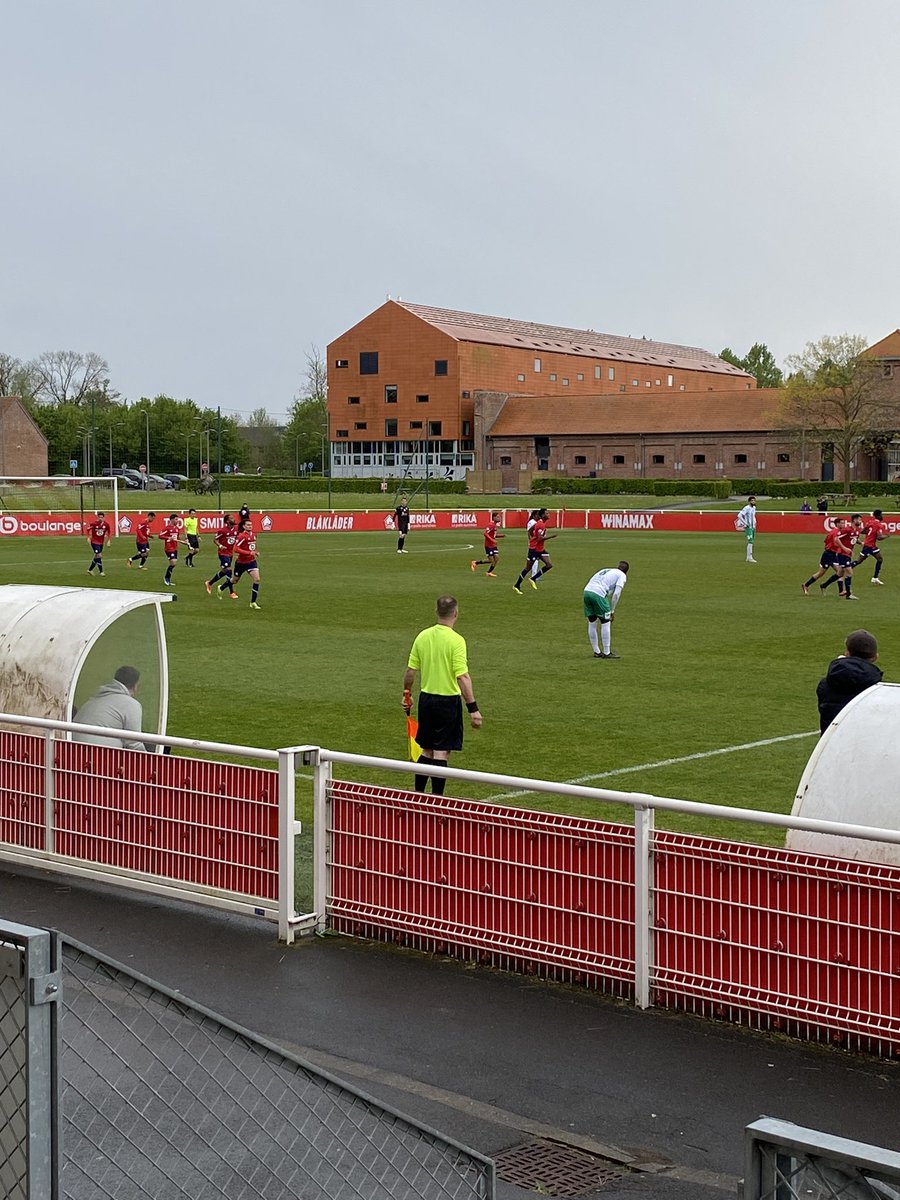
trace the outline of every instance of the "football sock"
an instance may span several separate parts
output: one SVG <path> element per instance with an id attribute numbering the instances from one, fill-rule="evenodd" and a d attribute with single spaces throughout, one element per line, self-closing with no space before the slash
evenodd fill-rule
<path id="1" fill-rule="evenodd" d="M 220 571 L 213 577 L 207 581 L 209 586 L 211 587 L 219 581 L 222 577 L 222 572 Z"/>
<path id="2" fill-rule="evenodd" d="M 877 558 L 875 564 L 873 579 L 879 577 L 883 561 L 881 558 Z"/>
<path id="3" fill-rule="evenodd" d="M 829 587 L 832 584 L 836 582 L 840 582 L 837 575 L 833 574 L 826 582 L 820 585 L 820 586 L 823 591 Z"/>
<path id="4" fill-rule="evenodd" d="M 226 576 L 225 582 L 219 585 L 219 590 L 224 592 L 226 589 L 233 590 L 231 586 L 231 582 Z"/>
<path id="5" fill-rule="evenodd" d="M 431 776 L 431 789 L 433 795 L 443 795 L 445 791 L 445 787 L 447 781 L 445 777 L 441 777 Z M 433 760 L 434 764 L 443 766 L 447 765 L 446 760 Z"/>
<path id="6" fill-rule="evenodd" d="M 193 553 L 189 553 L 186 557 L 186 565 L 193 567 Z"/>
<path id="7" fill-rule="evenodd" d="M 547 573 L 552 569 L 552 564 L 546 565 L 540 570 L 535 578 L 538 579 Z"/>
<path id="8" fill-rule="evenodd" d="M 838 591 L 840 595 L 844 594 L 845 583 L 843 579 L 838 579 Z"/>
<path id="9" fill-rule="evenodd" d="M 398 552 L 404 548 L 405 535 L 400 535 L 398 538 L 397 546 Z"/>
<path id="10" fill-rule="evenodd" d="M 425 774 L 420 774 L 416 773 L 414 780 L 415 791 L 424 793 L 427 789 L 427 783 L 429 776 Z M 434 760 L 422 754 L 417 762 L 417 765 L 434 765 Z"/>
<path id="11" fill-rule="evenodd" d="M 588 622 L 588 634 L 590 642 L 594 652 L 599 654 L 600 650 L 600 646 L 596 622 Z"/>
<path id="12" fill-rule="evenodd" d="M 523 570 L 518 577 L 515 586 L 519 589 L 527 573 L 527 570 Z"/>
<path id="13" fill-rule="evenodd" d="M 171 581 L 171 579 L 173 568 L 169 567 L 166 572 L 165 576 L 165 580 L 167 583 Z"/>
<path id="14" fill-rule="evenodd" d="M 611 641 L 611 632 L 610 623 L 609 622 L 601 624 L 601 638 L 604 655 L 610 653 Z"/>
<path id="15" fill-rule="evenodd" d="M 812 586 L 816 579 L 816 577 L 814 576 L 808 579 L 803 586 L 807 588 Z"/>
<path id="16" fill-rule="evenodd" d="M 259 591 L 259 584 L 254 582 L 252 585 L 251 594 L 251 603 L 257 602 Z"/>

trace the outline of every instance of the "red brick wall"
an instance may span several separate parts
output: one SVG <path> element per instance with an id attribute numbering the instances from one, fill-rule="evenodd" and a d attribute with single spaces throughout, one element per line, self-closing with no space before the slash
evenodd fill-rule
<path id="1" fill-rule="evenodd" d="M 47 442 L 18 400 L 14 398 L 0 398 L 0 474 L 12 476 L 46 476 L 48 472 L 48 459 Z"/>

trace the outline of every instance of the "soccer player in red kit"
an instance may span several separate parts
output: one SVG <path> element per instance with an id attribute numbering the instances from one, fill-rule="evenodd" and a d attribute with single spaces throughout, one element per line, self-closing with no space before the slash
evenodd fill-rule
<path id="1" fill-rule="evenodd" d="M 220 579 L 225 581 L 216 589 L 217 599 L 223 599 L 225 589 L 229 589 L 230 599 L 238 599 L 237 593 L 234 591 L 232 565 L 234 553 L 234 547 L 238 534 L 238 530 L 233 517 L 229 514 L 225 514 L 223 527 L 217 531 L 214 538 L 219 558 L 219 571 L 214 577 L 205 583 L 208 594 L 212 594 L 213 585 Z"/>
<path id="2" fill-rule="evenodd" d="M 873 557 L 875 561 L 873 577 L 870 582 L 875 585 L 883 586 L 883 582 L 880 578 L 880 574 L 883 563 L 883 557 L 878 542 L 889 536 L 890 532 L 887 524 L 883 519 L 883 510 L 877 509 L 868 517 L 862 518 L 862 526 L 865 532 L 862 550 L 859 558 L 852 563 L 853 568 L 857 566 L 868 557 Z"/>
<path id="3" fill-rule="evenodd" d="M 260 577 L 257 560 L 258 555 L 255 537 L 250 520 L 243 520 L 240 525 L 240 529 L 234 544 L 235 563 L 234 580 L 235 585 L 243 574 L 249 574 L 252 581 L 251 601 L 250 605 L 251 609 L 259 610 L 258 599 Z"/>
<path id="4" fill-rule="evenodd" d="M 538 573 L 529 579 L 532 588 L 537 588 L 537 582 L 548 572 L 552 569 L 552 565 L 549 554 L 545 549 L 545 541 L 558 535 L 548 534 L 546 523 L 550 515 L 546 508 L 541 508 L 529 534 L 529 543 L 527 560 L 514 585 L 514 589 L 518 594 L 522 594 L 521 584 L 532 569 L 534 563 L 538 562 L 542 564 Z"/>
<path id="5" fill-rule="evenodd" d="M 476 571 L 478 565 L 489 565 L 487 577 L 494 577 L 499 554 L 497 539 L 506 536 L 498 531 L 498 522 L 501 516 L 500 511 L 493 511 L 490 516 L 490 521 L 483 531 L 484 541 L 484 552 L 487 557 L 483 560 L 471 560 L 471 570 Z"/>
<path id="6" fill-rule="evenodd" d="M 855 600 L 859 598 L 852 595 L 853 555 L 853 548 L 862 532 L 861 516 L 855 513 L 849 523 L 843 522 L 834 542 L 834 575 L 819 587 L 823 594 L 830 585 L 836 581 L 838 585 L 839 598 Z"/>
<path id="7" fill-rule="evenodd" d="M 94 520 L 88 523 L 88 538 L 93 555 L 92 563 L 88 569 L 89 576 L 97 568 L 99 575 L 104 576 L 102 557 L 103 550 L 111 535 L 111 528 L 103 512 L 98 512 Z"/>
<path id="8" fill-rule="evenodd" d="M 801 586 L 803 593 L 808 595 L 811 586 L 830 570 L 834 570 L 835 556 L 843 532 L 844 518 L 835 518 L 832 527 L 825 536 L 823 553 L 820 558 L 820 566 L 818 571 L 805 582 Z"/>
<path id="9" fill-rule="evenodd" d="M 139 522 L 135 533 L 136 543 L 136 554 L 126 560 L 126 566 L 130 568 L 135 560 L 139 560 L 139 569 L 146 569 L 146 564 L 150 549 L 151 525 L 156 516 L 155 512 L 148 512 L 145 519 Z"/>
<path id="10" fill-rule="evenodd" d="M 177 515 L 173 513 L 158 536 L 164 543 L 164 552 L 168 561 L 164 582 L 166 586 L 175 586 L 172 582 L 172 575 L 177 563 L 179 542 L 187 544 L 185 540 L 181 537 L 182 529 L 181 523 Z"/>

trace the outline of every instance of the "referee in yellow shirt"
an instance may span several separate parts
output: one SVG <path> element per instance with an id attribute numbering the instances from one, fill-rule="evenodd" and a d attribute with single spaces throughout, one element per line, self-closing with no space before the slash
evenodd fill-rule
<path id="1" fill-rule="evenodd" d="M 184 561 L 189 568 L 194 566 L 193 558 L 200 550 L 200 539 L 198 534 L 199 522 L 195 509 L 191 508 L 184 520 L 184 531 L 189 550 Z"/>
<path id="2" fill-rule="evenodd" d="M 417 740 L 422 750 L 417 766 L 446 765 L 451 751 L 460 750 L 463 745 L 463 726 L 462 703 L 466 703 L 472 727 L 477 730 L 483 723 L 468 671 L 466 641 L 454 629 L 459 613 L 457 600 L 448 594 L 437 599 L 437 623 L 417 634 L 411 649 L 405 674 L 403 705 L 408 712 L 411 707 L 411 691 L 417 671 L 420 678 Z M 432 777 L 432 794 L 444 794 L 445 777 Z M 428 776 L 425 774 L 415 774 L 415 791 L 425 792 Z"/>

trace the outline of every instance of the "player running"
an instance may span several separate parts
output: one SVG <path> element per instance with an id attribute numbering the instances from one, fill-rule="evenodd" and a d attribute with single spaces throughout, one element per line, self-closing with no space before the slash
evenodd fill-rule
<path id="1" fill-rule="evenodd" d="M 98 512 L 94 520 L 88 523 L 88 539 L 93 555 L 92 563 L 87 571 L 90 576 L 96 567 L 100 576 L 104 576 L 102 556 L 105 545 L 109 542 L 111 535 L 111 528 L 105 517 L 105 513 Z"/>
<path id="2" fill-rule="evenodd" d="M 250 520 L 245 520 L 240 523 L 240 528 L 234 543 L 235 566 L 233 584 L 236 585 L 244 574 L 249 574 L 252 584 L 250 608 L 256 610 L 261 610 L 258 601 L 260 578 L 257 560 L 258 556 L 255 537 Z"/>
<path id="3" fill-rule="evenodd" d="M 834 545 L 835 550 L 834 575 L 819 587 L 823 594 L 832 583 L 837 582 L 839 598 L 858 600 L 856 596 L 852 595 L 853 557 L 853 548 L 862 530 L 861 518 L 859 514 L 853 514 L 849 523 L 844 521 Z"/>
<path id="4" fill-rule="evenodd" d="M 165 586 L 174 587 L 172 580 L 172 575 L 177 564 L 179 544 L 187 544 L 181 536 L 182 526 L 177 514 L 172 513 L 163 529 L 158 535 L 159 539 L 164 541 L 164 552 L 168 561 L 164 582 Z"/>
<path id="5" fill-rule="evenodd" d="M 870 584 L 883 586 L 883 582 L 880 578 L 880 574 L 883 563 L 883 556 L 877 543 L 889 536 L 890 531 L 886 522 L 884 522 L 882 509 L 875 509 L 870 517 L 861 518 L 861 524 L 865 532 L 862 550 L 859 558 L 851 564 L 854 568 L 861 564 L 867 557 L 873 557 L 875 561 L 874 572 Z"/>
<path id="6" fill-rule="evenodd" d="M 617 568 L 603 569 L 594 574 L 585 586 L 583 597 L 583 610 L 588 622 L 588 636 L 595 658 L 610 659 L 621 658 L 611 648 L 611 623 L 614 618 L 615 610 L 627 580 L 629 562 L 619 561 Z M 600 640 L 596 628 L 598 621 L 600 625 Z"/>
<path id="7" fill-rule="evenodd" d="M 199 519 L 194 508 L 190 508 L 188 514 L 184 519 L 184 532 L 189 550 L 185 558 L 185 565 L 193 568 L 195 555 L 199 553 L 200 548 L 199 525 Z"/>
<path id="8" fill-rule="evenodd" d="M 548 535 L 546 524 L 549 517 L 548 509 L 544 508 L 539 510 L 529 536 L 529 543 L 527 560 L 514 585 L 514 590 L 521 596 L 522 592 L 521 584 L 529 573 L 533 571 L 534 563 L 540 563 L 541 567 L 535 576 L 532 572 L 529 582 L 536 591 L 539 580 L 552 569 L 553 565 L 548 552 L 544 548 L 545 541 L 558 535 L 554 533 Z"/>
<path id="9" fill-rule="evenodd" d="M 135 533 L 136 545 L 136 554 L 126 560 L 126 565 L 129 569 L 134 562 L 138 560 L 138 569 L 142 570 L 146 569 L 146 564 L 150 549 L 151 525 L 156 516 L 155 512 L 148 512 L 144 520 L 139 522 Z"/>
<path id="10" fill-rule="evenodd" d="M 495 577 L 495 571 L 499 555 L 499 551 L 496 539 L 506 537 L 503 532 L 498 533 L 498 523 L 501 517 L 501 511 L 491 511 L 489 524 L 483 530 L 485 560 L 471 560 L 471 570 L 475 571 L 479 565 L 488 565 L 489 569 L 485 576 L 489 577 Z"/>
<path id="11" fill-rule="evenodd" d="M 744 532 L 746 540 L 746 561 L 753 564 L 757 562 L 753 555 L 757 519 L 756 506 L 756 497 L 751 495 L 748 499 L 747 504 L 740 510 L 735 519 L 735 526 L 736 530 Z"/>
<path id="12" fill-rule="evenodd" d="M 238 532 L 234 519 L 230 514 L 226 514 L 223 519 L 223 527 L 217 531 L 214 538 L 219 559 L 219 571 L 213 578 L 205 582 L 207 593 L 211 595 L 213 587 L 220 579 L 225 581 L 215 590 L 218 599 L 223 599 L 226 587 L 232 599 L 237 600 L 238 596 L 233 587 L 233 574 L 232 565 L 234 553 L 234 546 L 237 538 Z"/>
<path id="13" fill-rule="evenodd" d="M 808 595 L 811 586 L 830 570 L 834 571 L 836 553 L 838 552 L 838 546 L 843 533 L 844 519 L 839 517 L 834 519 L 832 528 L 827 532 L 824 541 L 824 548 L 819 560 L 820 564 L 819 570 L 800 586 L 804 595 Z M 825 585 L 822 585 L 823 595 Z"/>

